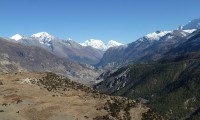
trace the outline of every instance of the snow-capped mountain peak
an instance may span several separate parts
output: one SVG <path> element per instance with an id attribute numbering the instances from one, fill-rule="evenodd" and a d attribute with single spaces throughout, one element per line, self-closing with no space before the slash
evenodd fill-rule
<path id="1" fill-rule="evenodd" d="M 39 40 L 49 40 L 49 41 L 53 39 L 55 39 L 55 37 L 51 35 L 46 32 L 41 32 L 34 34 L 30 37 L 41 39 Z"/>
<path id="2" fill-rule="evenodd" d="M 103 43 L 104 42 L 100 40 L 90 39 L 91 40 L 87 40 L 83 43 L 79 43 L 83 46 L 90 46 L 97 49 L 106 50 L 107 48 L 107 46 Z"/>
<path id="3" fill-rule="evenodd" d="M 145 36 L 145 38 L 147 38 L 149 40 L 159 40 L 159 39 L 167 34 L 173 32 L 171 31 L 155 31 L 157 32 L 150 33 Z"/>
<path id="4" fill-rule="evenodd" d="M 51 46 L 50 41 L 51 43 L 51 40 L 55 39 L 55 37 L 51 35 L 46 32 L 38 32 L 40 33 L 33 34 L 31 37 L 31 38 L 39 40 L 40 43 L 42 44 L 46 44 L 47 46 Z"/>
<path id="5" fill-rule="evenodd" d="M 93 39 L 89 39 L 91 40 L 87 40 L 83 43 L 79 43 L 83 46 L 90 46 L 94 48 L 99 49 L 104 51 L 111 47 L 113 47 L 123 45 L 123 44 L 113 40 L 110 40 L 107 45 L 103 42 L 104 41 Z"/>
<path id="6" fill-rule="evenodd" d="M 110 40 L 107 45 L 108 48 L 118 46 L 123 45 L 123 44 L 113 40 Z"/>
<path id="7" fill-rule="evenodd" d="M 23 38 L 21 35 L 17 34 L 16 34 L 11 37 L 9 38 L 17 41 Z"/>

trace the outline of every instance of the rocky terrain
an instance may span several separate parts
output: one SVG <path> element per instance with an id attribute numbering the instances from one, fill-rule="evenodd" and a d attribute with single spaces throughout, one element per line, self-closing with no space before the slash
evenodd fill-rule
<path id="1" fill-rule="evenodd" d="M 27 73 L 19 72 L 21 73 L 3 74 L 0 75 L 0 116 L 2 120 L 9 120 L 7 119 L 16 120 L 79 120 L 158 120 L 163 119 L 161 116 L 155 113 L 140 103 L 126 98 L 109 96 L 98 92 L 86 86 L 69 80 L 69 79 L 62 76 L 59 76 L 53 73 Z"/>

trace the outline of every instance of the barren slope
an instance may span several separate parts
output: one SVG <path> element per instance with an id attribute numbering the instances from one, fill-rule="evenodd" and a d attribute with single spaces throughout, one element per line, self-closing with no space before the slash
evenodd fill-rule
<path id="1" fill-rule="evenodd" d="M 47 83 L 48 79 L 52 79 L 51 75 L 54 76 L 59 77 L 54 74 L 46 73 L 15 73 L 11 74 L 6 74 L 0 75 L 0 118 L 3 120 L 98 120 L 111 119 L 115 120 L 121 118 L 129 119 L 124 117 L 130 116 L 130 119 L 140 119 L 148 116 L 148 108 L 134 101 L 125 98 L 119 97 L 112 97 L 102 94 L 87 87 L 74 82 L 71 82 L 66 79 L 65 86 L 68 86 L 64 88 L 61 84 L 56 86 L 56 88 L 49 89 L 48 85 L 52 82 Z M 56 84 L 54 80 L 52 84 Z M 62 81 L 60 78 L 58 81 Z M 39 83 L 38 81 L 43 81 Z"/>

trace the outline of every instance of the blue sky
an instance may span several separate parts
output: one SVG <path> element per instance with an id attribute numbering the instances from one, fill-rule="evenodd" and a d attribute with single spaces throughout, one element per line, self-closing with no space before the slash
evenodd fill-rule
<path id="1" fill-rule="evenodd" d="M 0 0 L 0 36 L 5 37 L 9 37 L 14 34 L 18 33 L 25 36 L 29 36 L 35 33 L 44 31 L 57 37 L 64 39 L 71 38 L 78 42 L 82 42 L 88 39 L 99 39 L 104 41 L 105 43 L 110 40 L 115 40 L 124 43 L 129 43 L 146 34 L 158 30 L 169 30 L 176 29 L 180 25 L 184 24 L 193 19 L 200 17 L 199 10 L 200 12 L 200 0 Z"/>

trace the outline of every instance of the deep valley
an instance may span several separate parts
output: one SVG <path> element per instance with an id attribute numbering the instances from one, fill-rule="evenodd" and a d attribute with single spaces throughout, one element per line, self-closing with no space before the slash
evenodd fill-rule
<path id="1" fill-rule="evenodd" d="M 78 43 L 71 39 L 64 40 L 53 36 L 45 32 L 41 32 L 28 36 L 22 36 L 17 34 L 9 38 L 1 37 L 0 40 L 0 119 L 3 120 L 199 120 L 200 118 L 200 23 L 200 19 L 195 19 L 184 25 L 179 27 L 175 30 L 167 31 L 157 31 L 148 34 L 128 44 L 124 44 L 111 40 L 106 44 L 99 40 L 90 39 L 83 43 Z"/>

